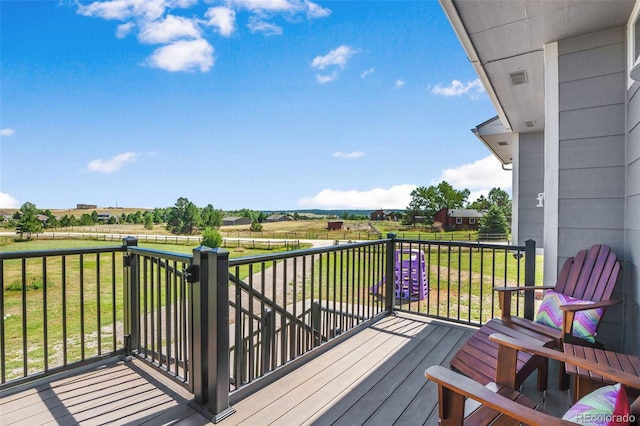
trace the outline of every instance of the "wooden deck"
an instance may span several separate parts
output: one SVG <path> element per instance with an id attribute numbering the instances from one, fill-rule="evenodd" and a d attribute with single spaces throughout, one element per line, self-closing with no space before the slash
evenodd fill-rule
<path id="1" fill-rule="evenodd" d="M 231 402 L 237 412 L 221 422 L 222 426 L 243 425 L 437 425 L 437 386 L 424 378 L 424 371 L 428 366 L 439 364 L 447 366 L 454 353 L 468 338 L 474 329 L 406 314 L 384 318 L 309 361 L 285 376 L 241 400 Z M 178 385 L 163 377 L 139 360 L 125 363 L 113 362 L 101 368 L 83 372 L 45 383 L 38 383 L 18 392 L 7 392 L 0 396 L 0 425 L 75 424 L 96 424 L 155 425 L 159 424 L 202 425 L 210 422 L 187 404 L 193 397 Z"/>

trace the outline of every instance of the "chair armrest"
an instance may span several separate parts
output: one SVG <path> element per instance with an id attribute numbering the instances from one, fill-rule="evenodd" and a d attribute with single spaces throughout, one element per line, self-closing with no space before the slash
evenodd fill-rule
<path id="1" fill-rule="evenodd" d="M 475 381 L 453 371 L 437 365 L 429 367 L 425 373 L 426 378 L 431 380 L 437 383 L 439 387 L 439 395 L 441 398 L 447 393 L 442 391 L 444 388 L 458 395 L 478 401 L 482 404 L 521 422 L 528 424 L 563 425 L 574 425 L 574 423 L 559 419 L 548 414 L 531 409 L 498 394 Z M 458 398 L 447 401 L 440 400 L 440 406 L 444 404 L 451 413 L 461 415 L 464 411 L 464 407 L 449 405 L 454 400 L 463 406 L 464 400 Z M 448 413 L 442 411 L 442 407 L 439 407 L 441 417 L 446 416 L 448 420 Z"/>
<path id="2" fill-rule="evenodd" d="M 576 304 L 568 305 L 560 305 L 560 309 L 567 312 L 575 312 L 579 311 L 592 309 L 597 308 L 604 308 L 616 305 L 621 303 L 623 301 L 619 300 L 609 299 L 610 300 L 605 300 L 593 303 Z"/>
<path id="3" fill-rule="evenodd" d="M 527 342 L 496 333 L 489 336 L 489 339 L 504 347 L 529 353 L 553 359 L 591 371 L 613 382 L 619 382 L 625 385 L 636 389 L 640 389 L 640 377 L 635 375 L 618 370 L 603 364 L 599 364 L 593 361 L 585 359 L 580 359 L 557 350 L 550 349 Z M 500 355 L 498 361 L 498 371 L 500 371 Z"/>
<path id="4" fill-rule="evenodd" d="M 554 286 L 525 286 L 517 287 L 511 286 L 509 287 L 494 287 L 493 290 L 495 291 L 502 292 L 521 291 L 542 290 L 546 290 L 553 289 L 556 287 Z"/>

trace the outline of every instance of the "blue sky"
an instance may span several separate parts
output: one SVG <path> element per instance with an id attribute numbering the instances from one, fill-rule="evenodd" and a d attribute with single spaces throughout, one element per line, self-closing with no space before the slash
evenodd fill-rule
<path id="1" fill-rule="evenodd" d="M 106 207 L 169 207 L 183 196 L 202 207 L 208 204 L 227 210 L 246 208 L 258 210 L 406 208 L 412 189 L 446 180 L 458 189 L 468 188 L 474 197 L 496 186 L 510 191 L 511 176 L 469 130 L 496 114 L 438 1 L 409 1 L 197 0 L 4 1 L 0 1 L 0 208 L 18 207 L 27 200 L 42 208 L 72 208 L 80 202 Z"/>

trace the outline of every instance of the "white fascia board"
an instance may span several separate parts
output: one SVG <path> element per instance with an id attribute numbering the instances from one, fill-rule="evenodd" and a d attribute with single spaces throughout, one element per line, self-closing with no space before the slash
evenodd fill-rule
<path id="1" fill-rule="evenodd" d="M 503 125 L 511 132 L 512 128 L 500 103 L 489 78 L 480 61 L 476 51 L 452 0 L 439 0 L 440 4 L 460 41 L 471 63 L 479 77 L 486 91 L 492 102 Z"/>

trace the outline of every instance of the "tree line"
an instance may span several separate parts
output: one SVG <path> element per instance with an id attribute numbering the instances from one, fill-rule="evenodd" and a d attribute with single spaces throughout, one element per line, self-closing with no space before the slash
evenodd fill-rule
<path id="1" fill-rule="evenodd" d="M 479 232 L 483 234 L 503 234 L 508 233 L 511 219 L 512 202 L 507 192 L 499 188 L 492 188 L 486 198 L 483 194 L 476 200 L 469 204 L 468 199 L 470 193 L 469 189 L 457 190 L 445 181 L 439 182 L 439 184 L 427 187 L 422 186 L 415 189 L 411 192 L 411 200 L 405 211 L 402 222 L 410 226 L 420 223 L 433 224 L 434 215 L 443 208 L 454 209 L 474 209 L 485 213 L 480 222 Z"/>

